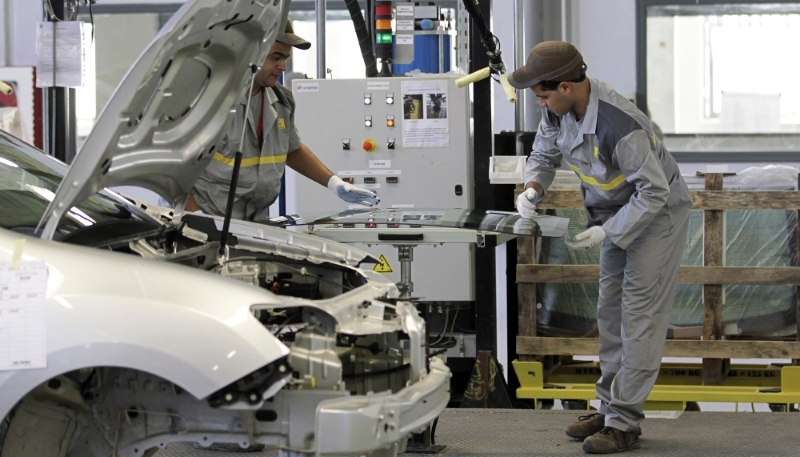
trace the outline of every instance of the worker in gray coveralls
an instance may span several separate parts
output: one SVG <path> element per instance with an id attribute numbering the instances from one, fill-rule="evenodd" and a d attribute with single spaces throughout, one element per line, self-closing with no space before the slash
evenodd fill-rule
<path id="1" fill-rule="evenodd" d="M 235 154 L 240 149 L 243 155 L 232 213 L 234 219 L 262 222 L 269 219 L 269 207 L 277 198 L 280 192 L 282 176 L 287 165 L 304 176 L 328 188 L 344 201 L 369 206 L 376 205 L 381 201 L 373 192 L 353 186 L 333 174 L 300 139 L 294 116 L 295 104 L 291 91 L 278 83 L 278 79 L 286 69 L 286 61 L 290 56 L 291 48 L 308 49 L 311 44 L 293 33 L 291 24 L 287 22 L 284 34 L 277 37 L 269 53 L 255 76 L 250 97 L 250 109 L 246 117 L 247 125 L 243 144 L 239 145 L 245 116 L 247 99 L 241 100 L 227 134 L 215 152 L 213 159 L 195 184 L 185 206 L 186 211 L 201 210 L 206 213 L 220 216 L 225 214 Z"/>
<path id="2" fill-rule="evenodd" d="M 566 435 L 583 441 L 583 451 L 590 453 L 611 453 L 638 448 L 645 401 L 655 382 L 662 357 L 677 278 L 686 240 L 691 202 L 690 193 L 675 161 L 655 134 L 648 117 L 627 99 L 599 80 L 587 78 L 582 56 L 574 46 L 565 42 L 550 41 L 538 44 L 530 51 L 525 65 L 508 77 L 511 85 L 519 89 L 532 88 L 542 110 L 542 117 L 525 172 L 525 190 L 517 199 L 517 209 L 523 217 L 534 217 L 536 205 L 544 196 L 560 166 L 574 171 L 581 181 L 581 191 L 589 228 L 566 242 L 571 249 L 588 249 L 601 245 L 598 311 L 600 378 L 596 385 L 596 395 L 602 401 L 598 413 L 585 416 L 567 427 Z"/>

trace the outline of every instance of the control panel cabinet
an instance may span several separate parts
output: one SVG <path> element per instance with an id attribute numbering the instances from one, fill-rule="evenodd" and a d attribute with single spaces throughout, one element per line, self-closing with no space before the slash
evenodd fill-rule
<path id="1" fill-rule="evenodd" d="M 396 208 L 399 217 L 403 212 L 413 212 L 428 208 L 471 208 L 473 199 L 473 169 L 469 88 L 456 88 L 455 78 L 438 75 L 429 77 L 404 77 L 355 79 L 293 80 L 291 88 L 296 102 L 296 120 L 302 142 L 312 150 L 328 168 L 344 180 L 356 186 L 374 191 L 381 199 L 380 208 Z M 413 295 L 434 301 L 468 301 L 474 299 L 473 244 L 449 244 L 434 246 L 422 244 L 415 248 L 412 266 Z M 364 207 L 342 201 L 324 188 L 287 168 L 286 185 L 287 213 L 322 212 Z M 397 249 L 389 245 L 357 246 L 385 259 L 387 264 L 377 268 L 396 282 L 400 280 L 400 264 L 397 258 Z M 374 227 L 383 231 L 392 227 Z"/>

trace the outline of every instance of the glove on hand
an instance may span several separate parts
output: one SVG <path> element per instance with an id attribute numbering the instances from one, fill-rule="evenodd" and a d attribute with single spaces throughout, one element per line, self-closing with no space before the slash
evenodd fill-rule
<path id="1" fill-rule="evenodd" d="M 567 238 L 564 243 L 571 249 L 576 250 L 587 250 L 596 246 L 608 237 L 607 236 L 601 226 L 593 226 L 587 230 L 578 234 L 573 239 Z"/>
<path id="2" fill-rule="evenodd" d="M 333 175 L 328 182 L 327 187 L 341 199 L 347 202 L 359 204 L 367 206 L 374 206 L 380 204 L 380 198 L 371 191 L 354 186 L 344 181 L 335 175 Z"/>
<path id="3" fill-rule="evenodd" d="M 532 218 L 536 216 L 536 204 L 534 203 L 538 198 L 537 192 L 532 188 L 528 188 L 517 197 L 516 204 L 517 210 L 522 218 Z"/>

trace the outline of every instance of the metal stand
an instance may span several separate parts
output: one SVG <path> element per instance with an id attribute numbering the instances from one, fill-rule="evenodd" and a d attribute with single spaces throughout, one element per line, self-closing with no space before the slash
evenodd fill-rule
<path id="1" fill-rule="evenodd" d="M 400 281 L 396 284 L 400 293 L 400 298 L 406 298 L 411 297 L 414 289 L 411 274 L 411 263 L 413 260 L 413 250 L 417 245 L 393 245 L 398 251 L 398 258 L 401 264 L 400 275 Z M 438 454 L 446 448 L 446 445 L 436 445 L 434 435 L 435 431 L 435 427 L 428 425 L 422 433 L 412 434 L 407 444 L 406 453 Z M 426 330 L 426 355 L 428 351 L 428 339 Z"/>
<path id="2" fill-rule="evenodd" d="M 397 283 L 401 298 L 411 297 L 414 289 L 412 280 L 411 279 L 411 263 L 413 260 L 413 249 L 417 246 L 413 245 L 392 245 L 398 249 L 398 256 L 401 266 L 400 274 L 401 276 L 400 282 Z"/>
<path id="3" fill-rule="evenodd" d="M 434 422 L 434 427 L 429 426 L 421 433 L 412 435 L 409 439 L 405 453 L 439 454 L 446 448 L 446 445 L 436 444 L 434 439 L 435 425 L 438 421 L 438 417 Z"/>

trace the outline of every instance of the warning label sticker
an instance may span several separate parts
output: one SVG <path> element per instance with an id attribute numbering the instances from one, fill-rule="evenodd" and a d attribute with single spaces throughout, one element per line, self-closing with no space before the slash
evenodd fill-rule
<path id="1" fill-rule="evenodd" d="M 380 263 L 376 265 L 372 270 L 379 273 L 393 273 L 393 270 L 385 256 L 382 253 L 379 258 Z"/>

